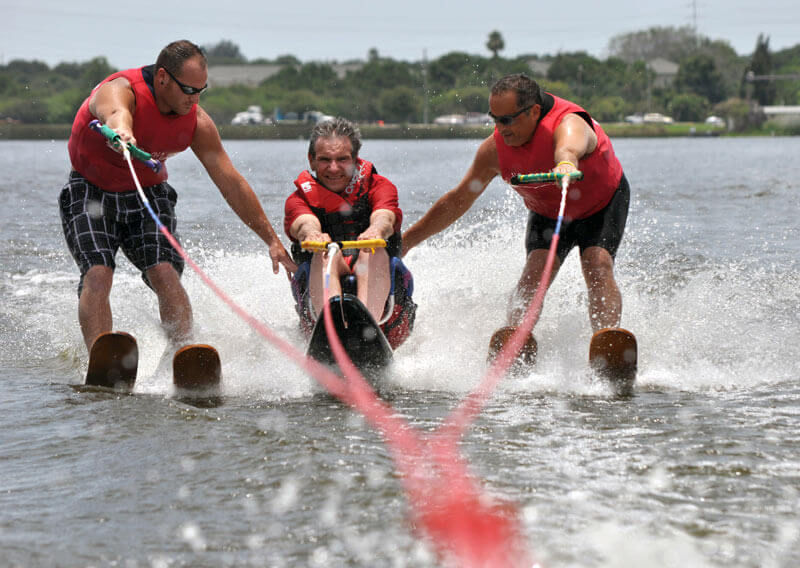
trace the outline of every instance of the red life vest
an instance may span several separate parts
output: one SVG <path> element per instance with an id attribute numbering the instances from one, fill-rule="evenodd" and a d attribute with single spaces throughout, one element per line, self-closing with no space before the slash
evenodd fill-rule
<path id="1" fill-rule="evenodd" d="M 494 135 L 502 177 L 507 183 L 514 174 L 549 172 L 555 167 L 553 139 L 555 130 L 567 114 L 579 113 L 589 117 L 593 129 L 597 136 L 597 146 L 593 152 L 581 158 L 577 168 L 585 174 L 582 181 L 570 183 L 565 210 L 565 218 L 570 219 L 586 218 L 599 211 L 609 203 L 619 185 L 623 172 L 622 167 L 614 152 L 610 140 L 597 122 L 590 118 L 582 107 L 553 95 L 554 106 L 541 118 L 531 139 L 522 146 L 514 147 L 506 145 L 496 128 Z M 561 198 L 561 190 L 558 184 L 549 183 L 542 185 L 522 185 L 513 187 L 523 198 L 527 208 L 545 217 L 557 218 Z"/>
<path id="2" fill-rule="evenodd" d="M 94 118 L 89 109 L 89 100 L 100 86 L 119 77 L 127 78 L 132 88 L 136 99 L 133 130 L 137 146 L 163 162 L 168 157 L 187 149 L 193 140 L 197 122 L 196 104 L 187 115 L 163 114 L 159 111 L 153 94 L 144 79 L 141 68 L 121 71 L 111 75 L 94 88 L 91 95 L 83 102 L 74 120 L 68 145 L 72 167 L 91 183 L 106 191 L 118 192 L 136 190 L 135 185 L 123 156 L 109 148 L 104 137 L 87 127 Z M 139 160 L 133 160 L 134 167 L 142 186 L 157 185 L 168 178 L 166 165 L 156 174 Z"/>
<path id="3" fill-rule="evenodd" d="M 386 178 L 377 173 L 372 163 L 359 158 L 356 163 L 357 171 L 348 185 L 341 193 L 330 191 L 317 181 L 309 171 L 303 171 L 294 182 L 297 189 L 287 200 L 287 208 L 284 220 L 284 229 L 291 239 L 290 226 L 306 206 L 320 221 L 323 232 L 329 234 L 334 241 L 355 240 L 370 224 L 370 216 L 375 208 L 392 210 L 395 215 L 394 235 L 390 236 L 389 244 L 399 237 L 402 220 L 402 212 L 397 203 L 397 191 L 395 186 Z"/>

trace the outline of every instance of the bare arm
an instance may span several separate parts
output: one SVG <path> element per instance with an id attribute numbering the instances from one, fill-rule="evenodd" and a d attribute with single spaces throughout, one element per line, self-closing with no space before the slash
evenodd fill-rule
<path id="1" fill-rule="evenodd" d="M 301 214 L 292 223 L 289 230 L 290 235 L 299 242 L 307 241 L 322 242 L 330 242 L 330 236 L 322 232 L 321 224 L 318 218 L 312 214 Z"/>
<path id="2" fill-rule="evenodd" d="M 135 96 L 129 81 L 121 76 L 102 85 L 91 98 L 89 104 L 89 109 L 92 115 L 111 128 L 121 137 L 123 141 L 135 145 L 136 141 L 133 134 L 133 115 L 135 111 Z"/>
<path id="3" fill-rule="evenodd" d="M 330 236 L 322 232 L 321 222 L 314 214 L 302 214 L 295 219 L 289 229 L 291 236 L 300 242 L 307 241 L 326 242 L 330 241 Z M 379 209 L 372 212 L 369 227 L 359 235 L 359 239 L 387 239 L 394 233 L 395 213 L 385 209 Z"/>
<path id="4" fill-rule="evenodd" d="M 472 205 L 486 188 L 493 178 L 500 173 L 496 147 L 493 136 L 489 136 L 480 146 L 472 163 L 463 179 L 452 189 L 440 197 L 423 216 L 403 234 L 403 255 L 405 255 L 409 250 L 429 237 L 445 229 L 462 216 Z"/>
<path id="5" fill-rule="evenodd" d="M 370 225 L 359 237 L 359 239 L 380 239 L 387 240 L 394 232 L 394 226 L 396 217 L 394 212 L 386 209 L 378 209 L 373 211 L 370 217 Z"/>
<path id="6" fill-rule="evenodd" d="M 593 152 L 597 145 L 597 137 L 595 133 L 583 118 L 576 114 L 568 114 L 562 120 L 554 132 L 554 158 L 557 165 L 554 171 L 561 173 L 567 173 L 578 170 L 578 163 L 581 158 Z"/>
<path id="7" fill-rule="evenodd" d="M 226 201 L 245 224 L 249 227 L 268 245 L 274 273 L 278 273 L 281 263 L 289 274 L 297 269 L 266 216 L 257 197 L 243 176 L 236 170 L 222 144 L 217 128 L 206 112 L 197 106 L 197 127 L 191 147 Z"/>

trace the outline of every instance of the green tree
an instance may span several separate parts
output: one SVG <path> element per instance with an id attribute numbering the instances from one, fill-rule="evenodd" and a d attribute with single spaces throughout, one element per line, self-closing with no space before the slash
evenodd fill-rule
<path id="1" fill-rule="evenodd" d="M 725 86 L 721 75 L 717 69 L 713 59 L 709 55 L 699 54 L 686 58 L 680 66 L 675 81 L 675 86 L 678 90 L 698 95 L 705 98 L 712 103 L 721 102 L 725 97 Z"/>
<path id="2" fill-rule="evenodd" d="M 626 107 L 626 102 L 621 96 L 611 96 L 597 99 L 592 103 L 590 113 L 597 121 L 606 122 L 621 121 L 625 113 Z"/>
<path id="3" fill-rule="evenodd" d="M 587 101 L 593 97 L 618 94 L 610 85 L 611 76 L 615 73 L 602 62 L 584 52 L 558 54 L 554 59 L 548 71 L 548 80 L 566 83 L 575 94 L 578 103 Z"/>
<path id="4" fill-rule="evenodd" d="M 488 40 L 486 44 L 487 49 L 493 54 L 493 58 L 497 60 L 499 52 L 504 49 L 505 45 L 503 38 L 500 32 L 494 29 L 489 35 Z"/>
<path id="5" fill-rule="evenodd" d="M 214 65 L 222 65 L 241 64 L 246 62 L 245 56 L 241 53 L 238 45 L 229 40 L 222 40 L 218 42 L 219 43 L 203 46 L 209 64 Z"/>
<path id="6" fill-rule="evenodd" d="M 753 127 L 757 127 L 761 125 L 765 119 L 764 114 L 752 113 L 749 104 L 744 100 L 737 98 L 731 98 L 716 105 L 713 110 L 715 115 L 725 118 L 732 126 L 734 131 L 743 131 Z"/>
<path id="7" fill-rule="evenodd" d="M 431 109 L 434 115 L 453 114 L 463 114 L 469 112 L 486 112 L 488 108 L 488 90 L 484 87 L 466 87 L 450 90 L 435 96 L 431 102 Z"/>
<path id="8" fill-rule="evenodd" d="M 115 72 L 115 68 L 110 65 L 105 57 L 97 57 L 82 65 L 80 77 L 82 85 L 90 89 L 110 75 Z"/>
<path id="9" fill-rule="evenodd" d="M 408 87 L 400 86 L 381 92 L 379 106 L 382 112 L 384 120 L 391 122 L 412 122 L 418 119 L 420 103 L 416 92 Z"/>
<path id="10" fill-rule="evenodd" d="M 365 63 L 359 70 L 347 72 L 346 82 L 359 91 L 368 95 L 377 97 L 380 91 L 398 86 L 405 86 L 413 89 L 421 83 L 418 70 L 414 69 L 410 64 L 389 59 L 380 59 Z"/>
<path id="11" fill-rule="evenodd" d="M 669 113 L 675 120 L 687 122 L 688 121 L 692 122 L 702 121 L 708 115 L 709 103 L 707 99 L 699 95 L 691 93 L 677 94 L 668 104 L 668 109 Z"/>
<path id="12" fill-rule="evenodd" d="M 285 66 L 276 74 L 264 80 L 262 84 L 267 85 L 280 86 L 282 90 L 295 90 L 306 89 L 321 93 L 326 93 L 335 89 L 338 83 L 338 77 L 330 65 L 322 63 L 309 63 L 299 67 L 291 66 Z"/>
<path id="13" fill-rule="evenodd" d="M 303 63 L 295 56 L 290 54 L 283 55 L 279 55 L 275 60 L 275 64 L 287 66 L 285 65 L 292 65 L 299 66 Z"/>
<path id="14" fill-rule="evenodd" d="M 487 87 L 491 75 L 487 59 L 461 52 L 451 52 L 431 62 L 428 69 L 428 86 L 432 93 L 440 93 L 457 87 L 483 85 Z"/>
<path id="15" fill-rule="evenodd" d="M 748 71 L 755 75 L 767 75 L 772 74 L 773 69 L 771 55 L 769 49 L 769 38 L 760 33 L 757 39 L 756 47 L 750 61 Z M 776 89 L 774 82 L 770 80 L 765 81 L 755 81 L 752 86 L 752 96 L 761 106 L 774 104 Z"/>
<path id="16" fill-rule="evenodd" d="M 648 61 L 659 57 L 676 62 L 682 61 L 696 50 L 699 38 L 691 26 L 677 27 L 653 27 L 647 30 L 617 35 L 610 40 L 608 46 L 608 51 L 611 56 L 617 57 L 629 63 L 639 60 Z"/>

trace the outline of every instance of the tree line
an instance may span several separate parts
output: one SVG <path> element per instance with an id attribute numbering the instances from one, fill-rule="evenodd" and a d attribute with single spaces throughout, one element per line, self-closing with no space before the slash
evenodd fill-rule
<path id="1" fill-rule="evenodd" d="M 359 122 L 418 123 L 442 114 L 486 112 L 488 88 L 495 79 L 510 73 L 526 73 L 537 79 L 545 90 L 583 105 L 600 121 L 613 122 L 635 113 L 658 112 L 672 116 L 676 121 L 700 121 L 710 114 L 736 118 L 739 125 L 748 126 L 746 117 L 753 116 L 751 103 L 800 105 L 800 80 L 747 81 L 748 73 L 759 76 L 800 74 L 800 45 L 777 52 L 770 51 L 768 36 L 758 36 L 752 55 L 738 56 L 728 42 L 697 35 L 691 28 L 657 27 L 613 37 L 608 44 L 609 57 L 600 60 L 584 52 L 502 57 L 505 42 L 499 30 L 490 32 L 485 47 L 490 56 L 454 51 L 432 60 L 407 62 L 381 56 L 376 48 L 369 50 L 366 60 L 339 77 L 334 64 L 325 62 L 302 62 L 290 54 L 271 60 L 246 60 L 235 43 L 226 40 L 205 47 L 210 65 L 243 64 L 271 64 L 279 67 L 279 71 L 256 86 L 234 85 L 209 89 L 200 102 L 216 121 L 223 123 L 250 105 L 259 105 L 268 112 L 278 108 L 284 113 L 314 111 L 344 116 Z M 28 123 L 69 123 L 90 89 L 114 70 L 103 56 L 83 63 L 61 63 L 52 68 L 40 61 L 14 60 L 0 67 L 0 120 Z M 661 84 L 650 63 L 658 57 L 679 65 L 672 83 Z"/>

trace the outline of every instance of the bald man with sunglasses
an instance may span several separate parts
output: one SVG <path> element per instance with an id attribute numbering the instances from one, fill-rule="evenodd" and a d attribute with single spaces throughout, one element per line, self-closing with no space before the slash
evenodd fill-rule
<path id="1" fill-rule="evenodd" d="M 622 310 L 622 298 L 614 277 L 614 259 L 625 228 L 630 198 L 629 186 L 607 135 L 585 110 L 575 104 L 540 90 L 538 84 L 523 73 L 502 77 L 492 87 L 489 99 L 490 115 L 496 123 L 495 131 L 481 144 L 469 169 L 457 186 L 439 198 L 427 212 L 403 234 L 403 255 L 424 240 L 448 227 L 467 211 L 497 175 L 510 182 L 512 175 L 550 171 L 566 174 L 579 170 L 585 175 L 583 181 L 570 183 L 561 233 L 551 282 L 570 250 L 575 246 L 579 246 L 581 266 L 588 290 L 590 323 L 593 331 L 619 327 Z M 522 197 L 529 213 L 526 241 L 527 260 L 509 305 L 507 326 L 497 331 L 490 342 L 490 355 L 498 350 L 520 322 L 541 280 L 561 201 L 561 188 L 552 184 L 512 186 Z M 536 352 L 536 341 L 531 333 L 522 351 L 524 363 L 533 364 Z"/>
<path id="2" fill-rule="evenodd" d="M 72 172 L 59 197 L 63 231 L 69 248 L 80 270 L 79 294 L 79 319 L 85 343 L 89 350 L 99 335 L 112 330 L 112 317 L 109 300 L 117 250 L 121 248 L 156 294 L 162 323 L 172 347 L 191 342 L 193 317 L 189 299 L 179 279 L 185 263 L 158 229 L 139 198 L 133 178 L 118 148 L 110 148 L 104 138 L 87 126 L 96 118 L 115 131 L 124 142 L 136 145 L 161 161 L 190 147 L 235 213 L 267 244 L 275 274 L 282 264 L 289 274 L 297 269 L 267 218 L 252 188 L 235 168 L 223 147 L 217 128 L 207 113 L 198 105 L 200 94 L 207 89 L 207 62 L 201 49 L 190 41 L 181 40 L 169 44 L 160 53 L 155 65 L 121 71 L 108 77 L 96 87 L 78 110 L 68 144 Z M 134 169 L 156 214 L 174 236 L 177 223 L 175 214 L 176 192 L 167 181 L 167 167 L 155 172 L 134 160 Z"/>

